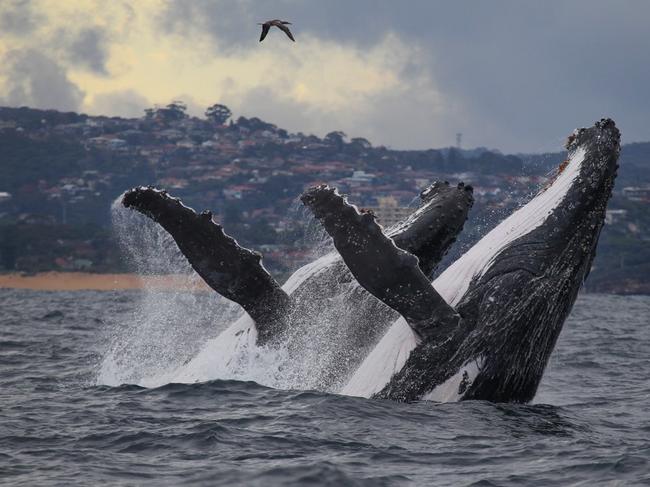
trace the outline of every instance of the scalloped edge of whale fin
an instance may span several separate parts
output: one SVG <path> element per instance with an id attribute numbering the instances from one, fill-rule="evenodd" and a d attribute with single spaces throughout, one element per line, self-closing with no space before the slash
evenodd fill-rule
<path id="1" fill-rule="evenodd" d="M 290 299 L 277 282 L 262 265 L 262 257 L 259 253 L 240 246 L 235 239 L 225 233 L 222 226 L 213 221 L 211 212 L 205 211 L 199 214 L 192 209 L 182 204 L 180 200 L 169 196 L 167 192 L 148 187 L 138 187 L 125 192 L 121 203 L 127 208 L 133 208 L 162 226 L 172 237 L 180 250 L 193 268 L 211 288 L 221 295 L 241 305 L 256 323 L 258 331 L 258 342 L 264 342 L 275 334 L 290 303 Z"/>
<path id="2" fill-rule="evenodd" d="M 451 185 L 446 181 L 435 181 L 420 193 L 421 204 L 414 212 L 401 222 L 385 230 L 386 235 L 393 239 L 397 246 L 419 257 L 419 266 L 426 276 L 430 276 L 444 256 L 456 240 L 457 236 L 463 228 L 474 202 L 472 186 L 460 182 L 456 185 Z"/>
<path id="3" fill-rule="evenodd" d="M 417 257 L 398 247 L 390 237 L 386 236 L 371 213 L 360 211 L 352 205 L 334 188 L 324 185 L 308 189 L 300 198 L 322 224 L 327 232 L 332 238 L 336 248 L 353 275 L 363 287 L 377 298 L 401 314 L 413 330 L 424 340 L 433 336 L 440 337 L 440 326 L 455 326 L 461 318 L 456 312 L 436 291 L 419 267 Z"/>

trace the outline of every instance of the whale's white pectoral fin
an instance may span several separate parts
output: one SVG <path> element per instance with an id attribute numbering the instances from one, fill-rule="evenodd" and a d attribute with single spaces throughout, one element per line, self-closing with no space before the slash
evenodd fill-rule
<path id="1" fill-rule="evenodd" d="M 344 387 L 339 392 L 344 395 L 364 397 L 368 398 L 380 392 L 390 380 L 393 375 L 403 367 L 412 351 L 418 346 L 419 342 L 417 335 L 404 319 L 400 319 L 394 323 L 378 344 L 366 358 Z"/>
<path id="2" fill-rule="evenodd" d="M 401 314 L 420 338 L 426 339 L 434 334 L 440 336 L 440 326 L 454 328 L 461 318 L 454 309 L 438 294 L 419 267 L 417 257 L 397 247 L 392 239 L 385 235 L 372 214 L 360 212 L 346 201 L 336 190 L 327 186 L 319 186 L 304 193 L 301 199 L 322 223 L 347 266 L 360 284 L 377 298 Z"/>

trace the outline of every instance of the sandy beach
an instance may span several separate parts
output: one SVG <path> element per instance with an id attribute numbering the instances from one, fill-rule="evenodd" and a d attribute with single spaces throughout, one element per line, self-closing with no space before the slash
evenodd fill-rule
<path id="1" fill-rule="evenodd" d="M 151 289 L 180 289 L 190 291 L 204 291 L 209 288 L 197 277 L 177 275 L 142 276 L 134 274 L 100 274 L 69 272 L 48 272 L 31 275 L 17 274 L 0 274 L 0 288 L 6 288 L 40 290 L 63 291 L 98 290 L 102 291 L 140 289 L 146 288 Z"/>

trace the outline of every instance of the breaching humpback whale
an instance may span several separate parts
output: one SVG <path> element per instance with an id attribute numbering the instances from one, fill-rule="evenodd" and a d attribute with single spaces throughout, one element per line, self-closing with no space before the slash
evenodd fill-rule
<path id="1" fill-rule="evenodd" d="M 206 378 L 196 370 L 214 371 L 214 359 L 221 360 L 223 367 L 231 367 L 239 350 L 249 347 L 286 345 L 289 330 L 314 308 L 326 307 L 333 296 L 344 296 L 355 319 L 348 323 L 348 339 L 336 360 L 345 363 L 349 371 L 324 380 L 323 389 L 345 394 L 407 401 L 422 399 L 449 401 L 468 399 L 521 402 L 532 400 L 558 336 L 590 267 L 616 174 L 620 135 L 612 120 L 604 119 L 590 128 L 576 130 L 568 141 L 568 163 L 538 195 L 495 228 L 431 283 L 430 272 L 461 230 L 472 200 L 469 188 L 435 185 L 424 195 L 422 207 L 402 225 L 386 230 L 377 225 L 372 215 L 358 211 L 332 188 L 322 186 L 307 191 L 302 198 L 331 236 L 337 250 L 300 269 L 281 287 L 262 266 L 260 255 L 239 246 L 206 212 L 198 214 L 164 192 L 148 188 L 136 188 L 126 193 L 122 202 L 158 222 L 173 238 L 196 272 L 217 292 L 241 305 L 248 312 L 218 336 L 218 346 L 200 353 L 172 379 L 185 382 Z"/>
<path id="2" fill-rule="evenodd" d="M 490 232 L 431 284 L 417 267 L 417 259 L 407 251 L 399 248 L 376 224 L 371 216 L 358 213 L 334 189 L 323 186 L 306 191 L 302 199 L 324 226 L 355 278 L 370 292 L 402 315 L 383 338 L 342 391 L 346 394 L 384 398 L 406 401 L 424 399 L 443 401 L 479 399 L 501 402 L 526 402 L 532 400 L 563 324 L 589 271 L 615 179 L 621 136 L 611 119 L 603 119 L 590 128 L 576 130 L 568 140 L 568 161 L 549 186 Z"/>
<path id="3" fill-rule="evenodd" d="M 337 390 L 370 351 L 398 315 L 366 292 L 352 276 L 338 254 L 333 252 L 300 268 L 281 287 L 262 265 L 261 255 L 241 246 L 231 237 L 225 234 L 222 227 L 214 222 L 209 212 L 197 213 L 163 191 L 141 186 L 126 192 L 122 200 L 124 206 L 135 209 L 161 225 L 172 237 L 193 268 L 211 288 L 221 295 L 241 305 L 247 313 L 225 330 L 218 339 L 223 362 L 230 363 L 240 349 L 252 346 L 281 345 L 298 354 L 295 328 L 309 334 L 318 323 L 302 326 L 306 320 L 316 321 L 335 300 L 348 315 L 338 328 L 340 346 L 327 359 L 329 372 L 320 377 L 315 386 L 327 390 Z M 473 202 L 472 188 L 461 183 L 456 186 L 436 181 L 421 193 L 421 205 L 408 218 L 386 231 L 397 244 L 418 257 L 421 271 L 429 276 L 451 245 L 462 228 Z M 197 379 L 187 367 L 173 380 L 188 381 Z M 196 361 L 201 362 L 201 354 Z"/>

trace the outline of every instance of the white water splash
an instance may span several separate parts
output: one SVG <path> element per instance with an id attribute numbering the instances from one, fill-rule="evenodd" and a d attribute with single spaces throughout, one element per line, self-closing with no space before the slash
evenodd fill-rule
<path id="1" fill-rule="evenodd" d="M 213 293 L 186 291 L 195 287 L 202 280 L 191 268 L 178 249 L 172 238 L 161 228 L 140 214 L 122 207 L 120 196 L 111 207 L 114 233 L 131 268 L 139 275 L 174 275 L 178 289 L 159 289 L 146 286 L 139 294 L 138 304 L 128 323 L 118 323 L 109 337 L 110 347 L 103 360 L 97 378 L 98 384 L 117 385 L 124 383 L 144 384 L 156 378 L 170 373 L 196 354 L 207 339 L 214 337 L 241 313 L 233 303 Z"/>
<path id="2" fill-rule="evenodd" d="M 271 349 L 255 345 L 257 333 L 253 320 L 236 305 L 212 292 L 188 292 L 201 279 L 191 268 L 171 237 L 158 225 L 136 212 L 122 207 L 120 196 L 112 206 L 113 228 L 130 266 L 140 275 L 168 274 L 182 277 L 178 290 L 160 290 L 144 285 L 137 308 L 129 322 L 116 327 L 109 339 L 111 344 L 97 375 L 97 384 L 116 385 L 127 383 L 156 387 L 172 382 L 192 383 L 218 379 L 250 380 L 272 387 L 288 389 L 312 389 L 324 372 L 329 350 L 337 350 L 337 341 L 332 339 L 332 330 L 340 327 L 337 318 L 347 313 L 345 296 L 332 303 L 328 315 L 297 316 L 288 339 L 299 343 L 300 357 L 291 356 L 281 347 Z M 283 289 L 290 294 L 306 280 L 325 269 L 339 258 L 320 226 L 313 223 L 312 217 L 295 207 L 296 223 L 305 225 L 304 237 L 299 244 L 308 248 L 310 257 L 322 256 L 298 269 L 284 284 Z M 304 334 L 305 325 L 315 330 L 311 335 Z M 316 295 L 306 299 L 317 299 Z"/>

